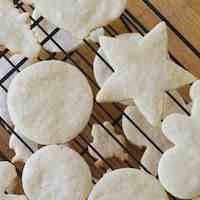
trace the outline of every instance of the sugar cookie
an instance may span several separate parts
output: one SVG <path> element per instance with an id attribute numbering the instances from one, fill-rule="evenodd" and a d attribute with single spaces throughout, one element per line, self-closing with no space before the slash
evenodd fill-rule
<path id="1" fill-rule="evenodd" d="M 115 132 L 114 128 L 110 122 L 104 122 L 105 130 L 101 125 L 97 124 L 94 124 L 92 128 L 92 131 L 93 141 L 91 144 L 93 148 L 99 152 L 101 156 L 105 159 L 115 157 L 120 159 L 123 160 L 126 158 L 126 155 L 122 147 L 111 137 L 107 131 L 108 130 L 112 133 L 121 144 L 125 145 L 125 138 L 121 135 L 117 135 Z M 102 160 L 101 159 L 89 146 L 89 152 L 92 156 L 98 160 Z"/>
<path id="2" fill-rule="evenodd" d="M 27 57 L 37 57 L 40 51 L 40 46 L 37 42 L 36 38 L 35 38 L 33 33 L 30 29 L 29 26 L 26 21 L 27 21 L 28 14 L 20 14 L 18 10 L 16 9 L 11 1 L 5 0 L 0 0 L 0 13 L 1 17 L 0 26 L 2 30 L 0 33 L 0 44 L 5 46 L 9 49 L 14 53 L 19 53 Z"/>
<path id="3" fill-rule="evenodd" d="M 200 131 L 199 119 L 200 113 L 200 98 L 193 97 L 194 99 L 192 109 L 192 113 L 190 117 L 185 115 L 175 113 L 170 115 L 163 121 L 162 126 L 162 130 L 165 135 L 169 140 L 175 144 L 175 146 L 164 153 L 160 161 L 158 169 L 158 174 L 161 182 L 168 192 L 179 198 L 184 199 L 191 199 L 200 196 L 200 175 L 199 171 L 200 159 L 199 160 L 200 149 L 199 145 L 200 143 L 200 139 L 199 135 Z"/>
<path id="4" fill-rule="evenodd" d="M 81 0 L 77 1 L 71 0 L 42 0 L 44 1 L 38 0 L 33 0 L 34 5 L 44 17 L 50 21 L 57 26 L 71 32 L 73 36 L 82 39 L 88 36 L 90 31 L 94 29 L 108 24 L 112 21 L 119 17 L 124 10 L 127 4 L 127 0 L 100 0 L 102 1 L 96 0 Z"/>
<path id="5" fill-rule="evenodd" d="M 168 50 L 168 43 L 167 28 L 166 24 L 163 22 L 158 25 L 142 39 L 141 39 L 137 45 L 133 45 L 129 40 L 121 40 L 117 38 L 112 38 L 104 36 L 100 38 L 100 44 L 107 58 L 111 64 L 111 66 L 115 66 L 119 67 L 122 66 L 127 70 L 120 71 L 116 70 L 106 82 L 98 93 L 96 98 L 98 102 L 119 102 L 128 99 L 132 99 L 140 111 L 150 123 L 154 126 L 160 125 L 164 110 L 164 96 L 165 92 L 175 89 L 192 82 L 196 79 L 193 75 L 188 72 L 169 59 Z"/>
<path id="6" fill-rule="evenodd" d="M 12 121 L 20 132 L 27 138 L 39 144 L 54 144 L 67 142 L 74 138 L 83 130 L 87 123 L 91 114 L 93 105 L 93 97 L 91 89 L 85 77 L 75 66 L 59 61 L 43 61 L 30 66 L 17 75 L 10 85 L 8 93 L 8 108 Z"/>
<path id="7" fill-rule="evenodd" d="M 24 169 L 22 177 L 23 186 L 25 193 L 30 200 L 47 200 L 51 199 L 62 200 L 82 200 L 86 200 L 92 187 L 92 180 L 90 171 L 88 166 L 81 156 L 77 153 L 71 149 L 62 145 L 51 145 L 41 149 L 34 153 L 26 163 Z"/>
<path id="8" fill-rule="evenodd" d="M 15 187 L 15 183 L 17 176 L 16 170 L 14 166 L 11 163 L 3 161 L 0 161 L 0 195 L 0 199 L 3 200 L 27 200 L 27 198 L 23 195 L 5 194 L 8 193 L 8 190 Z"/>
<path id="9" fill-rule="evenodd" d="M 146 174 L 146 173 L 136 169 L 132 169 L 126 168 L 128 169 L 122 169 L 116 170 L 112 172 L 106 173 L 103 177 L 94 187 L 88 199 L 89 200 L 119 200 L 123 199 L 128 200 L 134 200 L 132 199 L 139 200 L 168 200 L 168 197 L 158 180 L 156 180 L 153 176 Z"/>
<path id="10" fill-rule="evenodd" d="M 19 139 L 13 134 L 12 134 L 9 141 L 9 148 L 13 149 L 15 153 L 15 155 L 12 159 L 12 162 L 16 162 L 21 161 L 25 163 L 27 160 L 32 154 L 32 153 Z M 26 138 L 15 128 L 15 131 L 21 138 L 34 152 L 38 149 L 38 145 L 35 143 Z"/>

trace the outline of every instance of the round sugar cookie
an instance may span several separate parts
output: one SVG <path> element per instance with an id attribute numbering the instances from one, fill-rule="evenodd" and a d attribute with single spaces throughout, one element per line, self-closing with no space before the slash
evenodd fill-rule
<path id="1" fill-rule="evenodd" d="M 84 128 L 89 120 L 93 105 L 93 97 L 91 89 L 86 78 L 75 66 L 59 61 L 43 61 L 30 66 L 17 75 L 11 83 L 8 93 L 8 109 L 13 122 L 18 129 L 26 138 L 42 145 L 63 143 L 67 142 L 76 137 Z"/>
<path id="2" fill-rule="evenodd" d="M 24 191 L 27 196 L 30 200 L 69 200 L 84 200 L 87 198 L 92 187 L 92 180 L 90 171 L 88 166 L 78 153 L 67 147 L 62 145 L 51 145 L 43 148 L 34 153 L 26 163 L 23 171 L 22 180 Z"/>
<path id="3" fill-rule="evenodd" d="M 89 200 L 122 200 L 120 199 L 129 200 L 168 200 L 168 197 L 158 180 L 152 176 L 145 173 L 137 169 L 124 168 L 126 169 L 122 169 L 116 170 L 112 172 L 106 173 L 103 177 L 94 187 L 88 199 Z"/>

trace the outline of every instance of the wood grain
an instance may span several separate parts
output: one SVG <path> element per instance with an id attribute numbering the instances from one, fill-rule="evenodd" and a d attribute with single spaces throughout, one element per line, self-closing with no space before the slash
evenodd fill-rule
<path id="1" fill-rule="evenodd" d="M 200 0 L 152 0 L 153 5 L 157 7 L 164 16 L 175 26 L 177 30 L 181 32 L 188 41 L 192 43 L 192 45 L 200 51 Z M 200 75 L 200 60 L 169 28 L 169 48 L 173 55 L 190 71 L 194 74 L 199 77 Z M 139 19 L 141 23 L 145 25 L 149 30 L 155 26 L 160 20 L 143 2 L 142 0 L 128 0 L 128 10 L 135 16 Z M 94 176 L 98 178 L 102 176 L 108 166 L 105 166 L 101 169 L 97 169 L 94 164 L 95 160 L 91 158 L 88 154 L 87 150 L 85 151 L 83 150 L 87 149 L 87 145 L 82 138 L 83 136 L 89 143 L 91 140 L 90 132 L 92 128 L 88 126 L 85 130 L 83 134 L 70 144 L 77 150 L 77 151 L 81 153 L 90 165 L 93 172 Z M 83 55 L 85 59 L 83 60 L 78 53 L 74 53 L 72 57 L 73 57 L 80 66 L 84 72 L 88 75 L 88 77 L 94 80 L 92 69 L 92 64 L 94 57 L 94 53 L 84 44 L 78 51 Z M 118 117 L 120 113 L 111 105 L 102 105 L 107 112 L 103 111 L 100 106 L 95 104 L 93 116 L 94 114 L 102 122 L 106 120 L 112 121 Z M 9 136 L 3 128 L 0 128 L 0 151 L 9 161 L 14 153 L 8 148 L 8 142 Z M 113 23 L 113 27 L 120 32 L 127 32 L 123 24 L 119 20 Z M 132 152 L 132 154 L 139 159 L 141 156 L 141 151 L 129 144 L 127 148 Z M 112 159 L 108 161 L 114 168 L 123 166 L 125 166 L 115 159 L 113 161 Z M 125 165 L 126 166 L 132 165 L 133 166 L 137 166 L 136 162 L 132 159 L 130 159 L 130 163 Z M 188 94 L 185 88 L 182 93 L 188 101 Z M 97 88 L 91 83 L 94 93 L 97 93 Z M 97 121 L 92 118 L 90 123 L 97 123 Z M 111 119 L 109 115 L 105 112 L 111 113 L 113 119 Z M 116 127 L 121 134 L 122 132 L 118 126 Z M 97 48 L 94 44 L 92 45 Z"/>

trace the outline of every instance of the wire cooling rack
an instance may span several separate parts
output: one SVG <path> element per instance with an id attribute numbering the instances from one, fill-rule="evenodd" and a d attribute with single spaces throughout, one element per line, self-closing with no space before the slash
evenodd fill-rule
<path id="1" fill-rule="evenodd" d="M 108 105 L 100 104 L 95 101 L 95 107 L 90 120 L 84 132 L 72 141 L 72 145 L 86 160 L 91 167 L 94 175 L 97 179 L 105 173 L 108 168 L 112 170 L 121 167 L 139 167 L 148 173 L 152 174 L 140 161 L 141 152 L 131 146 L 132 145 L 124 146 L 103 124 L 104 121 L 111 121 L 120 134 L 123 132 L 121 124 L 121 120 L 122 116 L 126 117 L 130 122 L 139 132 L 138 134 L 142 134 L 154 147 L 157 152 L 163 153 L 162 148 L 157 144 L 137 124 L 123 111 L 125 109 L 120 105 L 115 103 Z M 84 46 L 76 50 L 69 54 L 54 40 L 54 36 L 61 30 L 58 28 L 49 33 L 40 25 L 41 21 L 45 18 L 41 16 L 36 19 L 30 18 L 32 22 L 31 29 L 38 28 L 47 36 L 41 43 L 42 47 L 49 41 L 53 42 L 55 46 L 59 48 L 62 53 L 59 57 L 60 60 L 71 63 L 81 70 L 87 78 L 92 87 L 95 94 L 100 89 L 94 79 L 92 69 L 93 71 L 93 60 L 96 55 L 113 71 L 113 68 L 103 58 L 97 51 L 99 46 L 86 40 L 83 41 Z M 93 123 L 98 123 L 124 150 L 129 156 L 129 160 L 123 163 L 118 163 L 121 161 L 115 160 L 107 160 L 90 144 L 91 140 L 90 134 Z M 200 57 L 200 51 L 196 48 L 178 31 L 176 27 L 172 25 L 168 19 L 148 0 L 141 0 L 150 11 L 161 20 L 165 21 L 169 28 L 184 45 L 199 59 Z M 120 20 L 127 32 L 137 32 L 143 35 L 149 31 L 132 12 L 126 9 L 124 13 L 121 15 Z M 27 62 L 28 58 L 24 58 L 19 62 L 15 66 L 9 58 L 9 49 L 5 49 L 0 52 L 0 58 L 4 58 L 11 66 L 11 70 L 4 76 L 0 78 L 0 85 L 2 90 L 7 94 L 7 89 L 4 85 L 4 83 L 13 73 L 20 72 L 20 68 Z M 14 134 L 29 150 L 30 152 L 34 152 L 4 119 L 0 115 L 0 122 L 5 134 Z M 88 152 L 88 146 L 101 158 L 105 165 L 98 169 L 95 164 L 95 160 Z M 185 114 L 189 116 L 190 114 L 186 108 L 168 91 L 167 94 L 177 106 L 181 108 Z M 114 26 L 109 25 L 104 28 L 108 35 L 113 36 L 118 35 L 119 33 Z M 21 1 L 14 1 L 16 7 L 22 12 L 26 12 L 27 7 Z M 46 57 L 44 58 L 39 57 L 38 60 L 51 59 L 57 59 L 58 55 L 55 53 L 50 53 L 46 52 Z M 182 67 L 186 69 L 180 60 L 170 52 L 169 52 L 171 59 Z M 5 160 L 9 160 L 4 154 L 0 153 L 0 156 Z M 32 10 L 33 7 L 29 6 Z M 94 178 L 94 184 L 96 182 Z M 92 56 L 85 56 L 90 55 Z"/>

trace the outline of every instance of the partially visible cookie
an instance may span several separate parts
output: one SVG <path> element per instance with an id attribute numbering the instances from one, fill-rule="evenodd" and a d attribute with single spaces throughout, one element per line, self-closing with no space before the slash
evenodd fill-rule
<path id="1" fill-rule="evenodd" d="M 71 33 L 62 29 L 61 29 L 55 34 L 54 34 L 52 38 L 56 41 L 61 48 L 59 48 L 50 38 L 43 46 L 47 51 L 52 52 L 60 52 L 62 47 L 63 51 L 64 50 L 67 52 L 73 51 L 75 49 L 82 43 L 82 40 L 73 37 Z M 49 34 L 57 28 L 57 27 L 46 19 L 45 18 L 40 22 L 40 26 Z M 42 42 L 48 36 L 37 26 L 33 28 L 33 33 L 34 31 L 35 35 L 39 42 Z M 32 12 L 32 17 L 36 20 L 41 16 L 37 9 L 34 9 L 33 14 Z"/>
<path id="2" fill-rule="evenodd" d="M 84 128 L 87 124 L 93 107 L 93 97 L 91 89 L 86 78 L 75 66 L 59 61 L 51 60 L 53 61 L 47 61 L 39 62 L 27 68 L 17 75 L 10 85 L 8 93 L 8 108 L 12 121 L 20 132 L 27 138 L 39 144 L 50 144 L 65 143 L 76 137 Z"/>
<path id="3" fill-rule="evenodd" d="M 1 0 L 0 3 L 0 13 L 1 17 L 0 26 L 2 30 L 0 33 L 0 44 L 5 46 L 14 53 L 18 53 L 24 55 L 24 56 L 33 58 L 37 57 L 39 53 L 41 48 L 29 27 L 29 24 L 27 24 L 28 13 L 22 14 L 21 15 L 17 9 L 16 9 L 11 1 L 5 0 Z"/>
<path id="4" fill-rule="evenodd" d="M 23 195 L 5 194 L 10 192 L 7 191 L 10 190 L 16 186 L 15 182 L 17 177 L 17 175 L 15 167 L 11 163 L 2 161 L 0 163 L 0 199 L 3 200 L 27 200 L 27 198 Z"/>
<path id="5" fill-rule="evenodd" d="M 23 186 L 25 193 L 30 200 L 47 200 L 51 199 L 62 200 L 86 200 L 92 187 L 92 180 L 90 171 L 88 166 L 81 156 L 77 153 L 71 149 L 65 146 L 59 145 L 52 145 L 43 148 L 34 153 L 26 163 L 24 169 L 22 178 Z"/>
<path id="6" fill-rule="evenodd" d="M 102 1 L 96 0 L 81 0 L 77 1 L 71 0 L 42 0 L 44 1 L 38 0 L 33 0 L 33 3 L 36 9 L 38 9 L 41 14 L 47 19 L 58 27 L 71 32 L 73 36 L 82 39 L 88 36 L 90 32 L 96 28 L 109 24 L 112 21 L 118 18 L 126 8 L 127 0 L 100 0 Z"/>
<path id="7" fill-rule="evenodd" d="M 7 192 L 8 188 L 10 191 L 11 189 L 12 191 L 15 186 L 15 180 L 17 177 L 15 166 L 10 163 L 6 161 L 0 161 L 0 181 L 1 179 L 0 184 L 0 194 Z"/>
<path id="8" fill-rule="evenodd" d="M 200 112 L 200 99 L 198 96 L 197 98 L 193 96 L 192 98 L 194 98 L 192 108 L 192 112 L 191 116 L 181 114 L 177 113 L 174 113 L 165 118 L 162 124 L 162 130 L 165 135 L 174 145 L 174 147 L 165 152 L 162 157 L 159 163 L 158 172 L 159 178 L 161 182 L 167 191 L 173 195 L 178 198 L 185 199 L 194 199 L 200 196 L 200 175 L 199 170 L 200 160 L 199 156 L 200 152 L 200 136 L 199 138 L 200 128 L 199 120 Z"/>
<path id="9" fill-rule="evenodd" d="M 121 159 L 121 160 L 125 160 L 127 156 L 126 155 L 122 147 L 114 139 L 107 131 L 107 130 L 123 145 L 125 145 L 125 138 L 121 135 L 117 135 L 115 132 L 114 128 L 110 122 L 104 122 L 103 124 L 106 129 L 104 129 L 101 125 L 97 124 L 95 124 L 93 125 L 92 130 L 93 141 L 91 144 L 94 149 L 95 148 L 104 159 L 115 157 Z M 98 156 L 92 149 L 93 148 L 88 147 L 89 148 L 89 152 L 92 156 L 98 160 L 101 160 L 101 157 Z"/>
<path id="10" fill-rule="evenodd" d="M 32 154 L 32 153 L 29 149 L 29 148 L 25 146 L 26 145 L 22 143 L 19 138 L 18 138 L 13 134 L 12 134 L 9 141 L 9 148 L 13 149 L 15 153 L 15 155 L 12 159 L 13 164 L 14 163 L 20 161 L 25 163 Z M 31 141 L 25 137 L 15 128 L 15 131 L 28 146 L 35 152 L 37 149 L 38 151 L 38 144 L 35 143 Z"/>
<path id="11" fill-rule="evenodd" d="M 119 200 L 123 199 L 128 200 L 168 200 L 168 197 L 166 193 L 160 183 L 156 178 L 141 171 L 136 169 L 132 169 L 127 168 L 123 169 L 116 170 L 112 172 L 106 173 L 103 177 L 94 187 L 88 199 L 89 200 Z"/>
<path id="12" fill-rule="evenodd" d="M 162 154 L 150 141 L 150 139 L 164 152 L 173 146 L 172 142 L 169 141 L 162 132 L 160 128 L 156 128 L 151 126 L 145 119 L 143 115 L 141 114 L 136 106 L 129 106 L 125 109 L 124 113 L 125 112 L 127 116 L 123 116 L 122 121 L 123 130 L 127 138 L 131 143 L 136 145 L 140 147 L 145 145 L 146 149 L 143 156 L 141 160 L 141 162 L 152 174 L 156 176 L 158 172 L 158 164 Z M 166 116 L 172 113 L 176 112 L 183 113 L 183 112 L 179 106 L 170 98 L 165 94 L 166 103 L 165 106 L 165 112 L 164 116 Z M 183 98 L 175 91 L 171 93 L 174 98 L 182 105 L 186 108 Z M 139 126 L 149 139 L 148 139 L 136 128 L 132 122 L 133 121 L 138 126 Z"/>

